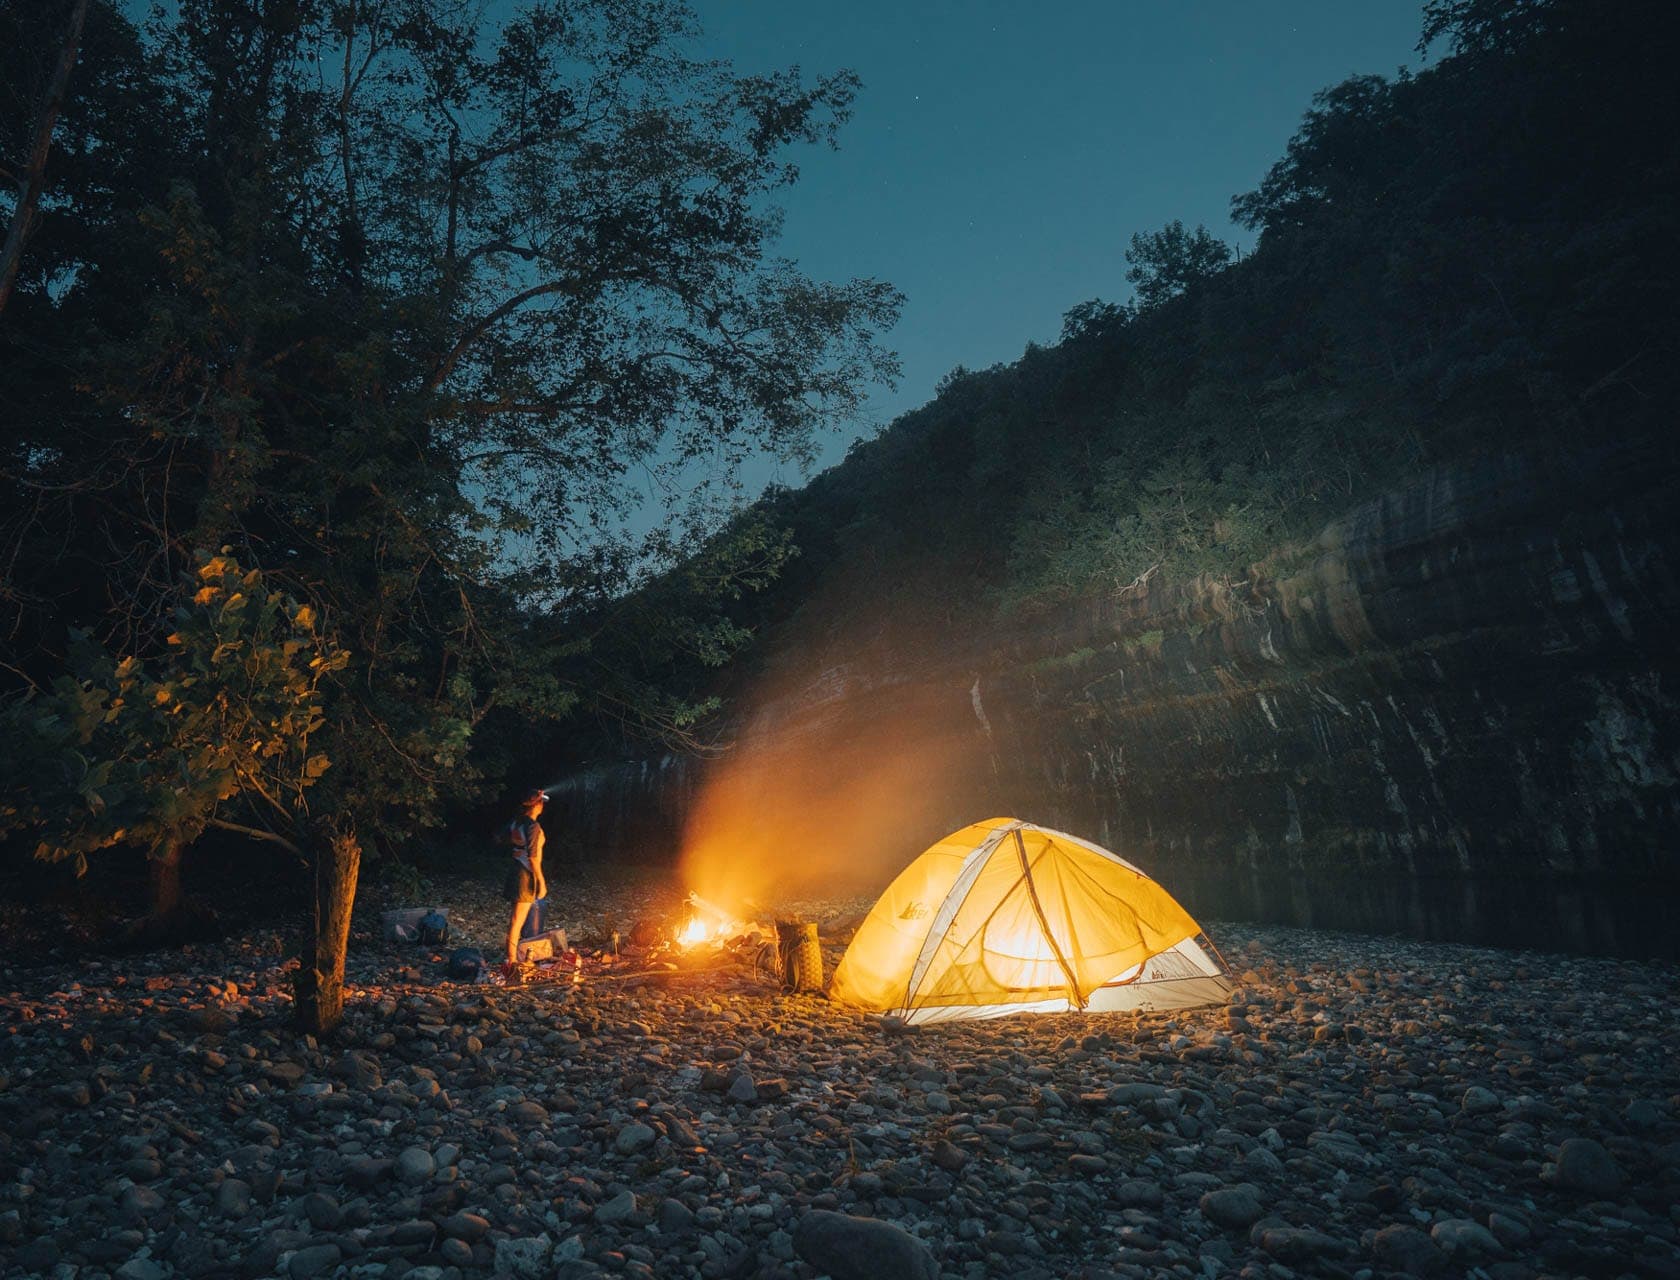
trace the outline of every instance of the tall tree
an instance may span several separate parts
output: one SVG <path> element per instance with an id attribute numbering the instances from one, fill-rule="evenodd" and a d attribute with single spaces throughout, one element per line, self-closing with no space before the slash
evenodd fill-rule
<path id="1" fill-rule="evenodd" d="M 53 70 L 35 118 L 28 155 L 20 174 L 13 175 L 17 193 L 0 256 L 0 314 L 4 311 L 15 281 L 25 243 L 34 229 L 36 214 L 43 188 L 54 129 L 63 107 L 86 20 L 90 0 L 73 0 L 69 12 L 68 27 L 57 56 L 52 63 Z"/>
<path id="2" fill-rule="evenodd" d="M 540 0 L 487 27 L 442 0 L 185 0 L 149 37 L 181 141 L 169 193 L 141 211 L 148 253 L 133 269 L 158 275 L 141 323 L 109 332 L 78 380 L 94 394 L 51 396 L 11 443 L 9 482 L 44 507 L 98 496 L 136 536 L 118 548 L 68 535 L 58 565 L 106 584 L 114 610 L 39 573 L 13 605 L 40 647 L 13 664 L 28 672 L 49 668 L 64 624 L 89 616 L 121 651 L 143 658 L 163 645 L 172 584 L 197 547 L 226 545 L 311 609 L 349 663 L 324 686 L 319 747 L 334 763 L 314 789 L 307 851 L 315 866 L 319 928 L 298 989 L 305 1024 L 329 1027 L 341 1001 L 343 938 L 364 840 L 403 841 L 477 785 L 472 738 L 498 708 L 551 717 L 595 696 L 594 680 L 561 681 L 554 661 L 586 581 L 595 594 L 649 567 L 635 556 L 600 556 L 632 503 L 630 480 L 646 473 L 686 481 L 698 467 L 723 472 L 760 447 L 796 457 L 895 365 L 875 336 L 897 316 L 898 294 L 880 282 L 816 283 L 774 256 L 774 191 L 795 179 L 789 146 L 833 141 L 858 87 L 847 73 L 806 82 L 793 72 L 743 76 L 685 52 L 698 30 L 690 13 L 666 0 Z M 65 444 L 67 404 L 130 446 L 121 457 Z M 40 554 L 37 529 L 69 529 L 51 518 L 14 533 L 15 564 Z M 518 603 L 546 593 L 558 624 L 534 630 Z M 51 310 L 107 282 L 77 279 Z"/>

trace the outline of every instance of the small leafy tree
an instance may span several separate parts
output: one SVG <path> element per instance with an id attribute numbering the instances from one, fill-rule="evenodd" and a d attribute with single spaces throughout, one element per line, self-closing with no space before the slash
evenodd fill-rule
<path id="1" fill-rule="evenodd" d="M 1146 311 L 1182 293 L 1191 285 L 1214 274 L 1228 265 L 1232 257 L 1231 249 L 1199 224 L 1193 232 L 1186 230 L 1182 222 L 1175 219 L 1159 231 L 1147 234 L 1134 234 L 1125 256 L 1128 266 L 1126 278 L 1135 287 L 1137 307 Z"/>
<path id="2" fill-rule="evenodd" d="M 86 873 L 89 855 L 118 844 L 140 844 L 153 861 L 153 921 L 166 924 L 182 907 L 179 870 L 182 851 L 209 826 L 229 828 L 279 843 L 301 856 L 299 834 L 309 821 L 309 791 L 331 765 L 315 742 L 323 721 L 322 685 L 350 656 L 323 635 L 315 611 L 272 589 L 262 574 L 224 555 L 207 555 L 181 585 L 167 650 L 152 661 L 115 656 L 83 631 L 73 637 L 68 670 L 44 689 L 11 698 L 0 713 L 0 749 L 6 753 L 6 790 L 0 797 L 0 830 L 29 829 L 39 834 L 34 856 L 47 861 L 70 861 L 79 875 Z"/>
<path id="3" fill-rule="evenodd" d="M 1126 319 L 1126 313 L 1123 308 L 1099 299 L 1090 299 L 1071 308 L 1064 313 L 1060 341 L 1064 343 L 1089 340 L 1103 336 L 1124 323 Z"/>

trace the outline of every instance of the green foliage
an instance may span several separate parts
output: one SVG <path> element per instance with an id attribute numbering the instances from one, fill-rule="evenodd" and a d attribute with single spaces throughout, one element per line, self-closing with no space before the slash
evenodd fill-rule
<path id="1" fill-rule="evenodd" d="M 1092 660 L 1096 655 L 1097 650 L 1087 647 L 1081 647 L 1065 654 L 1059 654 L 1040 659 L 1029 665 L 1029 669 L 1042 673 L 1051 673 L 1075 670 Z"/>
<path id="2" fill-rule="evenodd" d="M 166 643 L 185 547 L 226 545 L 275 589 L 306 603 L 349 664 L 319 690 L 321 723 L 309 735 L 334 766 L 316 780 L 311 808 L 393 849 L 506 780 L 529 782 L 540 728 L 585 708 L 642 732 L 685 734 L 712 703 L 688 674 L 723 662 L 751 636 L 729 606 L 778 571 L 786 543 L 742 524 L 691 562 L 727 502 L 677 509 L 644 540 L 614 534 L 647 476 L 677 494 L 761 448 L 795 459 L 896 365 L 877 337 L 897 317 L 898 293 L 880 281 L 815 282 L 773 256 L 776 192 L 795 179 L 791 148 L 831 142 L 853 108 L 854 75 L 744 74 L 693 56 L 694 16 L 669 0 L 525 4 L 492 17 L 436 0 L 393 7 L 182 0 L 138 33 L 115 6 L 97 4 L 49 177 L 51 208 L 0 328 L 13 405 L 0 427 L 0 551 L 15 571 L 0 594 L 9 665 L 45 685 L 64 669 L 73 628 L 152 670 L 175 660 Z M 34 48 L 0 42 L 0 86 L 26 79 Z M 648 617 L 620 603 L 633 585 L 650 584 L 664 603 Z"/>
<path id="3" fill-rule="evenodd" d="M 350 655 L 321 633 L 315 610 L 271 589 L 260 571 L 245 571 L 226 554 L 203 557 L 197 572 L 181 582 L 166 651 L 147 663 L 132 655 L 117 659 L 83 631 L 73 634 L 69 668 L 47 688 L 13 696 L 0 711 L 0 743 L 7 755 L 5 792 L 0 793 L 0 831 L 24 829 L 40 833 L 35 856 L 48 861 L 70 860 L 81 875 L 89 854 L 125 841 L 157 853 L 192 840 L 218 815 L 255 809 L 295 830 L 308 810 L 308 793 L 331 767 L 331 757 L 320 748 L 325 682 L 346 667 Z"/>
<path id="4" fill-rule="evenodd" d="M 410 902 L 419 902 L 432 896 L 431 881 L 415 864 L 393 857 L 383 857 L 378 861 L 376 874 L 381 883 L 403 900 Z"/>
<path id="5" fill-rule="evenodd" d="M 1124 644 L 1128 652 L 1142 651 L 1155 655 L 1159 654 L 1163 646 L 1165 634 L 1161 629 L 1150 629 L 1128 639 Z"/>
<path id="6" fill-rule="evenodd" d="M 1100 338 L 1126 323 L 1127 314 L 1124 308 L 1093 298 L 1077 305 L 1064 314 L 1061 335 L 1061 342 L 1082 341 Z M 943 391 L 946 384 L 942 382 L 938 390 Z"/>
<path id="7" fill-rule="evenodd" d="M 1158 306 L 1210 277 L 1228 265 L 1232 256 L 1231 249 L 1200 225 L 1192 232 L 1187 232 L 1180 220 L 1174 220 L 1161 230 L 1150 234 L 1134 233 L 1125 257 L 1128 267 L 1125 279 L 1135 287 L 1138 308 L 1146 310 Z M 1081 328 L 1089 327 L 1089 320 L 1082 318 Z"/>
<path id="8" fill-rule="evenodd" d="M 745 621 L 751 597 L 771 586 L 797 554 L 788 530 L 777 526 L 763 511 L 739 511 L 713 534 L 705 523 L 690 527 L 685 538 L 642 547 L 638 557 L 645 564 L 673 566 L 659 571 L 644 570 L 632 592 L 608 589 L 618 575 L 603 575 L 589 607 L 573 611 L 571 634 L 584 638 L 559 668 L 567 679 L 591 685 L 593 709 L 612 737 L 622 741 L 652 740 L 679 750 L 706 750 L 709 742 L 699 728 L 722 704 L 716 690 L 718 671 L 754 641 L 754 628 Z"/>

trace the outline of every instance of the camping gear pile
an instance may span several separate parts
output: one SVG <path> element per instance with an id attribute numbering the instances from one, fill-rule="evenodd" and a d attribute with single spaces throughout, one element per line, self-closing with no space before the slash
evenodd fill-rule
<path id="1" fill-rule="evenodd" d="M 677 911 L 638 920 L 623 935 L 616 931 L 590 940 L 597 945 L 572 944 L 565 929 L 553 928 L 519 941 L 517 961 L 510 973 L 497 957 L 489 961 L 484 950 L 459 937 L 451 950 L 449 913 L 445 909 L 421 907 L 385 911 L 381 918 L 381 933 L 387 941 L 431 948 L 439 977 L 452 982 L 501 985 L 578 984 L 590 978 L 681 982 L 685 975 L 733 973 L 754 987 L 770 979 L 786 990 L 821 990 L 823 962 L 815 924 L 780 922 L 773 928 L 739 919 L 692 893 Z M 419 969 L 407 965 L 398 972 L 403 981 L 422 981 Z"/>
<path id="2" fill-rule="evenodd" d="M 567 932 L 562 928 L 551 928 L 534 936 L 521 938 L 518 943 L 517 960 L 522 963 L 533 963 L 565 957 L 569 950 Z"/>
<path id="3" fill-rule="evenodd" d="M 447 943 L 449 936 L 449 914 L 447 909 L 433 906 L 385 911 L 381 917 L 381 932 L 386 941 L 410 942 L 425 946 L 441 946 Z"/>
<path id="4" fill-rule="evenodd" d="M 864 917 L 835 971 L 829 998 L 914 1024 L 1038 1012 L 1164 1011 L 1224 1003 L 1234 988 L 1222 960 L 1193 917 L 1158 883 L 1129 861 L 1081 837 L 1012 818 L 994 818 L 959 830 L 928 848 L 902 871 Z M 637 920 L 625 935 L 615 931 L 575 950 L 561 928 L 521 941 L 516 969 L 508 975 L 469 946 L 438 959 L 449 979 L 466 982 L 581 982 L 590 976 L 680 982 L 684 975 L 734 970 L 757 981 L 769 979 L 786 992 L 823 990 L 824 961 L 815 923 L 779 920 L 771 927 L 744 919 L 691 892 L 678 910 Z M 442 948 L 450 937 L 447 911 L 421 908 L 384 913 L 385 937 Z M 748 903 L 751 916 L 768 914 Z"/>

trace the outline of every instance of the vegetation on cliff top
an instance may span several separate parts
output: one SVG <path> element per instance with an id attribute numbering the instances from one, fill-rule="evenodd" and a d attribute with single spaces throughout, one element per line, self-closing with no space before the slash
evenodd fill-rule
<path id="1" fill-rule="evenodd" d="M 1668 55 L 1676 14 L 1664 3 L 1595 4 L 1577 0 L 1438 0 L 1425 9 L 1421 47 L 1446 55 L 1416 74 L 1356 77 L 1318 93 L 1283 158 L 1232 209 L 1259 241 L 1241 262 L 1199 228 L 1133 236 L 1127 257 L 1137 296 L 1124 307 L 1093 300 L 1070 309 L 1060 342 L 1002 368 L 952 371 L 931 403 L 908 414 L 803 489 L 769 495 L 762 511 L 788 528 L 802 554 L 769 597 L 751 603 L 755 623 L 787 623 L 820 597 L 822 617 L 798 633 L 806 645 L 827 634 L 823 619 L 883 618 L 876 637 L 887 651 L 914 653 L 933 620 L 976 622 L 1130 584 L 1146 574 L 1246 576 L 1251 566 L 1408 473 L 1477 451 L 1665 435 L 1671 429 L 1680 329 L 1680 149 L 1670 123 L 1680 112 Z"/>

